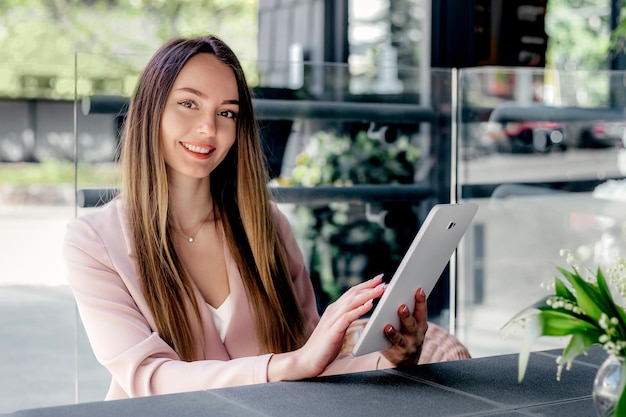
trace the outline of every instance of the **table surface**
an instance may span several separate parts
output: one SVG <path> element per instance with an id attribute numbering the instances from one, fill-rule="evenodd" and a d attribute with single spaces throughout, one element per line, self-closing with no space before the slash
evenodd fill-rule
<path id="1" fill-rule="evenodd" d="M 592 395 L 593 381 L 598 368 L 608 355 L 599 347 L 593 347 L 587 355 L 580 355 L 569 370 L 564 370 L 559 382 L 556 378 L 557 368 L 556 359 L 562 350 L 532 352 L 524 381 L 518 384 L 518 355 L 514 354 L 392 369 L 323 377 L 294 382 L 280 382 L 168 395 L 25 410 L 1 415 L 5 417 L 141 416 L 162 417 L 211 416 L 352 416 L 367 417 L 423 415 L 428 416 L 544 416 L 595 416 Z"/>

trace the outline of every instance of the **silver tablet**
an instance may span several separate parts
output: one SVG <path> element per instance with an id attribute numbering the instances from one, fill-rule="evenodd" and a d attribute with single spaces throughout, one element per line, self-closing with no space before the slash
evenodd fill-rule
<path id="1" fill-rule="evenodd" d="M 374 310 L 352 351 L 355 356 L 383 350 L 389 347 L 390 343 L 384 334 L 383 328 L 388 324 L 393 325 L 396 329 L 400 329 L 400 320 L 397 312 L 400 305 L 405 304 L 413 311 L 414 305 L 414 294 L 420 286 L 428 296 L 437 282 L 477 212 L 478 206 L 473 203 L 461 203 L 459 204 L 439 204 L 434 206 L 419 229 L 414 239 Z"/>

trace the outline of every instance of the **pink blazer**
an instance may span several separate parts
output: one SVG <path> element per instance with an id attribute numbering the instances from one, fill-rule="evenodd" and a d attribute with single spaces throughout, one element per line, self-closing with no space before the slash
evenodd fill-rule
<path id="1" fill-rule="evenodd" d="M 271 354 L 260 355 L 251 308 L 237 267 L 228 248 L 224 248 L 234 313 L 223 343 L 218 335 L 209 307 L 202 309 L 201 325 L 205 338 L 206 353 L 202 351 L 198 342 L 197 360 L 193 362 L 181 361 L 175 351 L 158 336 L 154 320 L 142 292 L 136 269 L 123 200 L 117 199 L 99 210 L 71 220 L 68 225 L 63 245 L 63 249 L 68 281 L 75 297 L 80 316 L 97 360 L 111 372 L 112 380 L 106 399 L 114 399 L 190 391 L 267 382 L 267 367 Z M 274 211 L 288 256 L 289 267 L 298 300 L 304 313 L 309 335 L 319 320 L 313 290 L 303 258 L 286 218 L 274 204 Z M 376 369 L 380 355 L 375 353 L 356 358 L 345 354 L 337 358 L 326 370 L 324 375 Z M 196 287 L 195 294 L 200 306 L 207 305 Z M 203 334 L 198 327 L 193 332 L 199 343 Z"/>

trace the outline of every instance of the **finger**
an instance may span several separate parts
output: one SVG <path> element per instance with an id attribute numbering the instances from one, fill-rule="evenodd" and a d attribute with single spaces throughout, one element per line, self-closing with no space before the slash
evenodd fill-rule
<path id="1" fill-rule="evenodd" d="M 382 283 L 382 281 L 384 274 L 380 274 L 372 278 L 354 286 L 349 289 L 348 291 L 353 290 L 351 291 L 356 291 L 367 288 L 373 288 L 377 286 Z"/>
<path id="2" fill-rule="evenodd" d="M 321 319 L 329 328 L 342 329 L 346 328 L 355 320 L 361 317 L 370 311 L 373 306 L 373 300 L 381 297 L 385 289 L 385 285 L 382 281 L 383 274 L 380 274 L 369 280 L 354 286 L 347 291 L 325 309 Z"/>
<path id="3" fill-rule="evenodd" d="M 383 274 L 381 274 L 369 280 L 354 286 L 347 290 L 335 303 L 338 301 L 351 303 L 362 304 L 369 300 L 381 297 L 386 286 L 382 281 Z"/>
<path id="4" fill-rule="evenodd" d="M 392 325 L 388 324 L 387 324 L 384 329 L 384 333 L 387 338 L 393 346 L 400 346 L 400 347 L 404 346 L 404 339 L 401 333 L 395 329 Z"/>
<path id="5" fill-rule="evenodd" d="M 338 326 L 342 328 L 350 325 L 354 321 L 362 316 L 371 310 L 373 306 L 373 301 L 370 299 L 349 309 L 342 309 L 336 310 L 330 314 L 324 313 L 323 318 L 326 323 L 331 327 Z"/>
<path id="6" fill-rule="evenodd" d="M 407 305 L 402 304 L 398 309 L 398 315 L 400 319 L 401 325 L 401 329 L 402 333 L 416 334 L 418 331 L 418 327 L 417 322 L 415 318 L 411 313 Z"/>
<path id="7" fill-rule="evenodd" d="M 377 285 L 382 282 L 383 276 L 384 278 L 384 273 L 381 273 L 377 275 L 376 276 L 369 280 L 370 281 L 374 283 L 374 285 Z"/>
<path id="8" fill-rule="evenodd" d="M 415 320 L 417 328 L 423 333 L 425 333 L 428 327 L 427 318 L 427 308 L 426 295 L 423 289 L 419 288 L 415 294 L 415 307 L 414 311 L 413 316 Z"/>
<path id="9" fill-rule="evenodd" d="M 326 310 L 334 311 L 340 309 L 342 305 L 355 304 L 362 304 L 370 299 L 381 297 L 384 291 L 384 285 L 382 282 L 382 274 L 381 274 L 371 279 L 356 285 L 350 288 L 346 291 L 334 302 L 328 306 Z"/>
<path id="10" fill-rule="evenodd" d="M 321 318 L 332 326 L 332 323 L 337 323 L 341 326 L 348 324 L 370 311 L 373 306 L 373 300 L 380 297 L 384 291 L 384 284 L 380 281 L 378 285 L 372 288 L 369 287 L 356 289 L 355 286 L 345 293 L 336 301 L 327 307 Z"/>

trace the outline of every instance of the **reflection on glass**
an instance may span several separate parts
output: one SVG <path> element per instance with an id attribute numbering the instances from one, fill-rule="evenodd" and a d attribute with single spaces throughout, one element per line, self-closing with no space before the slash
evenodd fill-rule
<path id="1" fill-rule="evenodd" d="M 624 252 L 625 215 L 624 148 L 625 99 L 623 89 L 614 89 L 624 74 L 613 72 L 563 72 L 507 68 L 480 68 L 460 71 L 459 112 L 462 116 L 459 126 L 459 194 L 464 199 L 478 202 L 482 206 L 475 229 L 468 238 L 467 253 L 460 267 L 457 324 L 460 337 L 479 356 L 518 351 L 521 334 L 503 335 L 498 330 L 514 313 L 545 293 L 541 285 L 552 282 L 554 265 L 566 263 L 559 253 L 562 248 L 575 252 L 590 266 L 606 264 Z M 546 346 L 564 346 L 564 341 L 545 339 Z"/>

